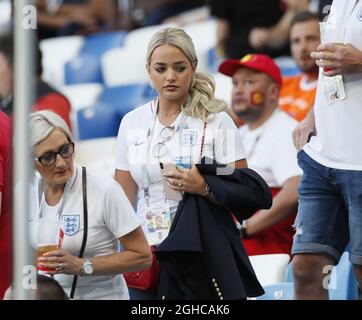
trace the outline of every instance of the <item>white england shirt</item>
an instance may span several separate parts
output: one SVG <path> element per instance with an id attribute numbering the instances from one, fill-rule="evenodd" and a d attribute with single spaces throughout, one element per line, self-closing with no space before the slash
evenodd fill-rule
<path id="1" fill-rule="evenodd" d="M 162 205 L 165 201 L 162 179 L 159 162 L 167 163 L 171 162 L 175 163 L 175 159 L 181 156 L 186 157 L 191 157 L 191 163 L 198 163 L 201 155 L 201 146 L 204 124 L 202 120 L 180 114 L 172 125 L 176 127 L 183 126 L 182 130 L 177 131 L 167 143 L 167 153 L 160 158 L 153 151 L 155 145 L 161 141 L 160 133 L 164 126 L 160 123 L 156 114 L 158 102 L 158 98 L 128 113 L 122 120 L 119 130 L 116 149 L 116 169 L 129 171 L 138 187 L 137 213 L 143 223 L 143 230 L 147 235 L 146 216 L 146 208 L 144 199 L 143 188 L 145 181 L 145 174 L 147 174 L 150 188 L 150 206 Z M 221 112 L 216 114 L 212 121 L 208 122 L 205 132 L 205 138 L 203 155 L 225 164 L 246 158 L 245 152 L 241 138 L 233 121 L 227 113 Z M 175 213 L 178 203 L 177 201 L 169 201 L 171 216 Z M 147 172 L 141 168 L 147 165 Z"/>
<path id="2" fill-rule="evenodd" d="M 140 222 L 120 185 L 113 179 L 109 177 L 104 177 L 87 170 L 88 233 L 87 243 L 85 249 L 84 258 L 92 259 L 97 256 L 108 255 L 119 252 L 120 248 L 119 238 L 126 235 L 140 226 Z M 81 246 L 83 235 L 83 209 L 82 186 L 82 168 L 74 164 L 73 175 L 67 184 L 66 191 L 61 202 L 55 209 L 43 204 L 43 196 L 38 196 L 38 186 L 40 182 L 40 174 L 36 175 L 32 189 L 32 208 L 30 220 L 31 240 L 33 247 L 37 249 L 38 241 L 38 219 L 55 219 L 49 216 L 60 213 L 59 220 L 60 225 L 65 233 L 61 249 L 68 251 L 73 255 L 78 256 Z M 129 299 L 128 289 L 122 274 L 118 275 L 78 277 L 77 287 L 74 299 Z M 61 275 L 55 276 L 69 296 L 73 279 L 72 275 Z M 57 210 L 62 206 L 61 212 Z"/>

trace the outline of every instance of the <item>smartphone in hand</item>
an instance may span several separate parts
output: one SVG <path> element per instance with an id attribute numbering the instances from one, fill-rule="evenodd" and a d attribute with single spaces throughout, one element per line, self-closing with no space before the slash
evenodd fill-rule
<path id="1" fill-rule="evenodd" d="M 163 180 L 163 185 L 166 199 L 171 200 L 181 201 L 183 197 L 182 192 L 177 190 L 174 190 L 170 187 L 165 179 L 161 179 Z M 160 163 L 161 173 L 162 175 L 167 173 L 171 171 L 175 171 L 176 169 L 176 165 L 172 163 L 168 163 L 164 164 L 161 162 Z"/>

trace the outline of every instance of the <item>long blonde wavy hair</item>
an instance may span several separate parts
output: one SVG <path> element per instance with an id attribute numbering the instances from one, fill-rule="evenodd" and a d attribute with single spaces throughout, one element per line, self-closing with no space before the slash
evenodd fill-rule
<path id="1" fill-rule="evenodd" d="M 183 108 L 184 112 L 193 117 L 201 119 L 206 122 L 211 119 L 209 116 L 225 110 L 227 106 L 225 101 L 214 98 L 215 90 L 215 82 L 212 76 L 205 73 L 196 72 L 190 84 L 189 95 L 187 102 Z M 149 41 L 146 59 L 148 69 L 150 66 L 150 62 L 153 51 L 158 47 L 162 45 L 171 45 L 176 47 L 182 51 L 196 70 L 198 62 L 194 45 L 191 38 L 183 29 L 177 28 L 165 28 L 155 33 Z"/>

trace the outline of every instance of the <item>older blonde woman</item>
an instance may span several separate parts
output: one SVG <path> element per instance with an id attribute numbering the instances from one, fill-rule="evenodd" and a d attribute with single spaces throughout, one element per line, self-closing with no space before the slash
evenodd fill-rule
<path id="1" fill-rule="evenodd" d="M 91 172 L 83 173 L 81 167 L 73 163 L 74 143 L 69 129 L 63 120 L 53 112 L 47 111 L 32 113 L 30 118 L 31 128 L 31 140 L 34 165 L 37 173 L 34 184 L 35 195 L 33 199 L 35 203 L 31 218 L 32 228 L 38 236 L 47 231 L 36 227 L 55 220 L 59 222 L 57 232 L 59 248 L 44 254 L 38 258 L 38 268 L 46 269 L 48 274 L 53 275 L 69 295 L 75 276 L 80 276 L 77 281 L 74 299 L 129 299 L 129 294 L 122 273 L 142 269 L 148 268 L 150 264 L 151 253 L 138 219 L 123 190 L 113 179 L 96 175 Z M 87 237 L 83 257 L 78 257 L 86 229 Z M 85 192 L 87 197 L 87 223 L 85 225 L 83 199 Z M 86 191 L 82 189 L 86 180 Z M 120 243 L 124 248 L 120 253 Z"/>

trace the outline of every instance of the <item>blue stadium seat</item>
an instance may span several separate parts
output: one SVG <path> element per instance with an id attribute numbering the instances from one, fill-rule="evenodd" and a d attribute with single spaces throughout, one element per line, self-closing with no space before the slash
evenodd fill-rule
<path id="1" fill-rule="evenodd" d="M 353 270 L 353 266 L 349 260 L 349 253 L 345 251 L 341 257 L 339 262 L 337 266 L 333 269 L 332 273 L 329 278 L 330 280 L 329 296 L 330 300 L 358 300 L 358 283 Z M 285 275 L 285 281 L 291 283 L 293 282 L 293 275 L 291 263 L 289 263 Z"/>
<path id="2" fill-rule="evenodd" d="M 208 64 L 209 72 L 212 73 L 218 72 L 218 68 L 221 63 L 223 59 L 222 58 L 218 56 L 216 47 L 209 49 L 208 54 L 207 52 Z"/>
<path id="3" fill-rule="evenodd" d="M 103 83 L 103 78 L 98 57 L 92 54 L 85 53 L 81 53 L 72 60 L 66 63 L 64 68 L 65 76 L 65 84 L 68 85 L 87 83 Z"/>
<path id="4" fill-rule="evenodd" d="M 282 75 L 283 77 L 288 76 L 294 76 L 300 74 L 301 71 L 300 70 L 293 59 L 290 57 L 285 56 L 281 56 L 274 59 L 274 60 L 279 67 Z"/>
<path id="5" fill-rule="evenodd" d="M 105 104 L 98 103 L 94 106 L 88 108 L 80 109 L 77 113 L 78 135 L 80 140 L 91 139 L 96 138 L 117 136 L 121 118 L 117 111 L 110 107 Z"/>
<path id="6" fill-rule="evenodd" d="M 126 32 L 110 32 L 108 33 L 103 33 L 87 36 L 79 53 L 74 59 L 65 64 L 65 84 L 70 85 L 70 84 L 89 83 L 103 83 L 103 79 L 100 62 L 101 57 L 106 51 L 116 47 L 122 47 L 123 45 Z"/>
<path id="7" fill-rule="evenodd" d="M 289 68 L 283 67 L 285 68 L 281 68 L 281 73 L 283 77 L 287 77 L 296 76 L 300 74 L 301 73 L 300 69 L 296 67 L 294 68 Z"/>
<path id="8" fill-rule="evenodd" d="M 344 252 L 337 266 L 333 269 L 331 277 L 331 286 L 329 290 L 329 295 L 331 300 L 358 300 L 358 283 L 354 273 L 353 266 L 349 260 L 349 252 Z"/>
<path id="9" fill-rule="evenodd" d="M 153 87 L 149 84 L 148 83 L 145 87 L 145 90 L 144 95 L 145 99 L 150 100 L 154 99 L 158 94 L 157 93 Z"/>
<path id="10" fill-rule="evenodd" d="M 265 292 L 265 294 L 256 298 L 256 300 L 292 300 L 294 295 L 294 290 L 293 283 L 289 282 L 283 282 L 265 286 L 264 288 Z"/>
<path id="11" fill-rule="evenodd" d="M 285 274 L 285 278 L 284 281 L 287 282 L 293 282 L 293 276 L 292 263 L 290 262 L 287 267 Z"/>
<path id="12" fill-rule="evenodd" d="M 131 85 L 127 85 L 116 87 L 109 88 L 105 88 L 98 99 L 99 102 L 107 104 L 112 106 L 119 114 L 122 117 L 128 112 L 132 110 L 136 107 L 141 105 L 153 99 L 156 95 L 155 91 L 147 84 L 133 84 Z"/>
<path id="13" fill-rule="evenodd" d="M 81 48 L 81 52 L 86 53 L 91 53 L 99 57 L 106 51 L 116 47 L 122 47 L 124 44 L 124 40 L 127 33 L 123 31 L 118 31 L 116 32 L 110 32 L 100 33 L 92 35 L 85 37 L 85 41 L 83 47 Z"/>

